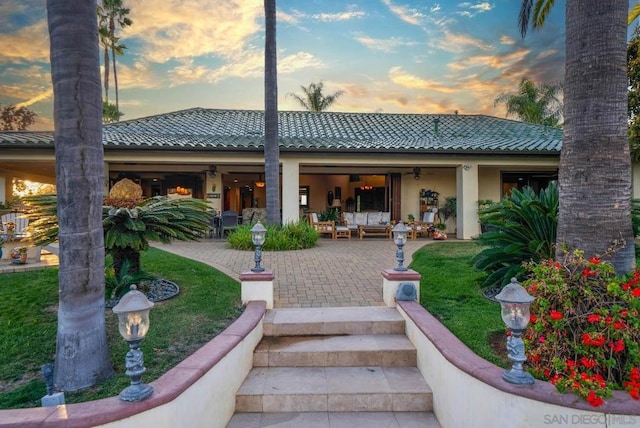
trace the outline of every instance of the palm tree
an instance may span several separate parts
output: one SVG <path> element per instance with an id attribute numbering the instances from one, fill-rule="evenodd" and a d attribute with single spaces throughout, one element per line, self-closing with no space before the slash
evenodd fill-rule
<path id="1" fill-rule="evenodd" d="M 344 94 L 344 90 L 337 91 L 330 95 L 324 95 L 322 92 L 324 88 L 323 82 L 311 83 L 308 87 L 302 86 L 300 87 L 303 93 L 302 96 L 290 93 L 289 96 L 296 100 L 300 105 L 309 111 L 314 112 L 321 112 L 329 109 L 330 106 L 335 103 L 340 96 Z"/>
<path id="2" fill-rule="evenodd" d="M 101 25 L 100 28 L 101 42 L 103 37 L 103 33 L 106 33 L 106 45 L 104 42 L 105 50 L 105 91 L 108 91 L 108 59 L 106 53 L 108 43 L 111 53 L 111 58 L 113 63 L 114 85 L 116 101 L 116 111 L 119 111 L 119 103 L 118 84 L 116 60 L 116 55 L 123 55 L 126 48 L 124 44 L 119 43 L 120 38 L 115 35 L 116 29 L 116 25 L 121 28 L 124 28 L 132 25 L 133 21 L 126 16 L 130 13 L 130 8 L 123 8 L 123 0 L 103 0 L 102 7 L 98 6 L 98 14 Z M 108 103 L 108 95 L 106 99 Z"/>
<path id="3" fill-rule="evenodd" d="M 267 207 L 267 220 L 269 224 L 277 225 L 281 224 L 280 207 L 279 178 L 279 152 L 278 129 L 277 76 L 276 26 L 276 0 L 264 0 L 265 18 L 265 138 L 264 146 L 265 162 L 266 199 Z"/>
<path id="4" fill-rule="evenodd" d="M 635 268 L 635 253 L 631 220 L 631 160 L 627 135 L 627 75 L 626 71 L 627 19 L 628 2 L 624 0 L 566 0 L 566 57 L 564 91 L 564 134 L 559 169 L 559 192 L 560 198 L 557 237 L 557 245 L 566 245 L 571 250 L 578 248 L 584 250 L 586 255 L 605 254 L 612 248 L 618 249 L 612 254 L 611 259 L 617 273 L 627 273 Z M 542 24 L 554 0 L 536 0 L 532 25 L 538 29 Z M 527 31 L 533 0 L 523 0 L 519 23 L 523 36 Z"/>
<path id="5" fill-rule="evenodd" d="M 119 120 L 123 113 L 118 111 L 116 105 L 108 103 L 107 100 L 103 101 L 102 120 L 103 124 L 107 124 L 119 121 Z"/>
<path id="6" fill-rule="evenodd" d="M 557 127 L 560 125 L 562 114 L 562 103 L 558 98 L 558 94 L 561 90 L 561 85 L 543 84 L 536 85 L 533 81 L 524 78 L 520 81 L 518 93 L 514 94 L 505 93 L 496 98 L 494 104 L 506 104 L 507 116 L 516 116 L 519 120 L 530 123 L 547 125 Z"/>
<path id="7" fill-rule="evenodd" d="M 104 245 L 102 227 L 103 154 L 101 113 L 102 109 L 97 25 L 95 3 L 70 0 L 47 0 L 47 14 L 50 42 L 50 56 L 54 101 L 56 183 L 58 194 L 59 252 L 59 300 L 54 377 L 55 385 L 66 391 L 73 391 L 90 386 L 114 373 L 110 363 L 105 324 L 104 301 Z"/>

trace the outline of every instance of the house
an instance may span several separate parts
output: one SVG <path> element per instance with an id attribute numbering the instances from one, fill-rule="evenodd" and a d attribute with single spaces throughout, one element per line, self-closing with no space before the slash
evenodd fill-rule
<path id="1" fill-rule="evenodd" d="M 446 221 L 450 233 L 455 229 L 459 238 L 470 238 L 478 233 L 477 202 L 481 200 L 499 200 L 510 188 L 528 185 L 539 188 L 556 178 L 563 131 L 554 128 L 481 115 L 442 114 L 320 113 L 282 110 L 279 114 L 281 198 L 283 222 L 296 222 L 304 211 L 322 212 L 332 206 L 351 211 L 379 210 L 390 211 L 394 220 L 406 220 L 410 214 L 417 218 L 426 210 L 442 206 L 447 197 L 457 197 L 457 216 Z M 141 184 L 146 196 L 194 197 L 207 199 L 216 210 L 265 207 L 263 136 L 263 111 L 194 108 L 106 125 L 103 130 L 105 191 L 121 177 L 132 178 Z M 11 178 L 55 183 L 53 132 L 0 132 L 0 202 L 11 199 Z"/>

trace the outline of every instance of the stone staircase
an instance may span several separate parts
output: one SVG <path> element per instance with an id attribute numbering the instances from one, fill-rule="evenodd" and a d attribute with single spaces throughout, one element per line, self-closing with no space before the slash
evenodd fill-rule
<path id="1" fill-rule="evenodd" d="M 432 411 L 432 392 L 416 367 L 416 350 L 404 333 L 404 321 L 396 309 L 384 307 L 353 307 L 349 308 L 333 308 L 277 309 L 268 311 L 264 323 L 264 336 L 254 353 L 254 367 L 236 394 L 236 411 L 227 428 L 296 427 L 404 428 L 408 427 L 441 428 Z"/>

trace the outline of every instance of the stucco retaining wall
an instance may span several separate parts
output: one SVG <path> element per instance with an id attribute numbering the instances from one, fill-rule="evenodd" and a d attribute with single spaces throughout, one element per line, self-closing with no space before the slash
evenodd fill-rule
<path id="1" fill-rule="evenodd" d="M 224 428 L 234 413 L 236 392 L 252 368 L 253 352 L 263 335 L 262 321 L 266 310 L 266 303 L 262 301 L 253 301 L 248 303 L 242 315 L 230 326 L 200 349 L 151 384 L 154 388 L 154 394 L 144 402 L 126 403 L 115 397 L 83 403 L 44 408 L 22 409 L 0 411 L 0 427 L 65 427 L 152 427 L 156 428 L 185 426 L 190 427 L 205 426 L 215 428 Z"/>
<path id="2" fill-rule="evenodd" d="M 640 427 L 640 402 L 633 400 L 626 392 L 616 391 L 614 397 L 598 408 L 593 407 L 573 394 L 561 394 L 548 382 L 537 381 L 531 386 L 516 386 L 503 381 L 501 377 L 504 370 L 480 358 L 462 343 L 435 318 L 416 302 L 399 302 L 396 306 L 406 320 L 407 335 L 418 351 L 418 367 L 433 391 L 434 412 L 443 428 L 472 427 L 478 428 L 525 427 L 537 428 L 546 426 L 569 427 Z"/>

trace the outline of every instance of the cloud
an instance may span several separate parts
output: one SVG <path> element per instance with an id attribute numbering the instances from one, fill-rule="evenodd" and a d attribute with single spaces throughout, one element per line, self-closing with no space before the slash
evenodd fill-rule
<path id="1" fill-rule="evenodd" d="M 387 39 L 375 39 L 368 36 L 361 35 L 354 37 L 358 42 L 365 46 L 369 49 L 376 51 L 380 51 L 388 53 L 394 52 L 397 47 L 408 46 L 413 46 L 417 44 L 415 42 L 407 41 L 400 38 L 394 37 Z"/>
<path id="2" fill-rule="evenodd" d="M 43 92 L 25 101 L 17 103 L 14 105 L 18 108 L 23 107 L 27 107 L 38 102 L 47 100 L 52 99 L 53 95 L 53 88 L 49 88 Z"/>
<path id="3" fill-rule="evenodd" d="M 259 0 L 229 1 L 221 2 L 217 0 L 169 0 L 161 2 L 154 0 L 139 0 L 131 11 L 133 25 L 123 30 L 122 34 L 123 42 L 127 43 L 128 38 L 138 38 L 142 43 L 142 55 L 144 60 L 159 63 L 165 63 L 172 59 L 177 59 L 213 55 L 227 59 L 236 57 L 248 48 L 261 28 L 259 21 L 263 19 L 263 2 Z"/>
<path id="4" fill-rule="evenodd" d="M 514 51 L 502 54 L 486 55 L 478 55 L 466 57 L 459 61 L 453 63 L 449 63 L 447 67 L 455 71 L 462 71 L 474 68 L 483 68 L 502 69 L 522 60 L 524 58 L 530 53 L 530 50 L 525 48 L 520 48 Z"/>
<path id="5" fill-rule="evenodd" d="M 470 48 L 474 48 L 487 51 L 492 49 L 492 45 L 485 42 L 479 39 L 476 39 L 468 35 L 460 33 L 454 33 L 447 29 L 445 29 L 441 38 L 434 39 L 431 43 L 431 45 L 439 49 L 455 53 L 461 53 Z"/>
<path id="6" fill-rule="evenodd" d="M 448 86 L 432 80 L 426 79 L 420 77 L 406 72 L 401 69 L 401 67 L 392 67 L 388 73 L 391 81 L 396 84 L 407 88 L 424 90 L 450 94 L 459 92 L 459 89 L 454 87 Z"/>
<path id="7" fill-rule="evenodd" d="M 174 67 L 169 73 L 171 80 L 171 86 L 196 83 L 201 82 L 216 83 L 228 78 L 234 77 L 243 78 L 254 78 L 263 76 L 264 72 L 264 54 L 260 51 L 253 51 L 248 52 L 236 61 L 231 61 L 217 68 L 209 68 L 202 65 L 195 65 L 194 59 L 187 59 L 183 60 L 181 65 Z M 278 75 L 290 74 L 301 69 L 308 68 L 320 69 L 326 67 L 323 63 L 312 55 L 305 52 L 299 52 L 292 55 L 288 55 L 284 56 L 278 60 Z"/>
<path id="8" fill-rule="evenodd" d="M 437 12 L 441 10 L 441 8 L 440 4 L 436 4 L 430 8 L 430 12 L 433 13 Z"/>
<path id="9" fill-rule="evenodd" d="M 500 43 L 504 45 L 514 45 L 516 42 L 516 40 L 508 36 L 504 35 L 500 37 Z"/>
<path id="10" fill-rule="evenodd" d="M 549 49 L 539 53 L 536 57 L 537 60 L 543 59 L 558 53 L 558 50 L 554 49 Z"/>
<path id="11" fill-rule="evenodd" d="M 0 60 L 4 62 L 14 62 L 12 63 L 34 61 L 45 62 L 49 62 L 49 43 L 47 23 L 46 20 L 40 20 L 33 24 L 21 28 L 14 32 L 6 34 L 0 34 Z"/>
<path id="12" fill-rule="evenodd" d="M 463 9 L 456 13 L 462 16 L 466 16 L 471 18 L 481 13 L 488 12 L 492 10 L 495 6 L 487 2 L 478 2 L 474 4 L 467 2 L 462 3 L 458 4 L 458 8 Z"/>
<path id="13" fill-rule="evenodd" d="M 395 5 L 389 0 L 382 0 L 383 4 L 387 6 L 391 12 L 404 22 L 414 25 L 420 25 L 424 17 L 424 15 L 417 10 L 410 8 L 406 6 L 401 6 Z"/>
<path id="14" fill-rule="evenodd" d="M 343 21 L 351 20 L 355 18 L 361 18 L 365 16 L 365 12 L 356 10 L 352 10 L 343 12 L 335 13 L 323 13 L 311 15 L 312 19 L 324 22 Z"/>

